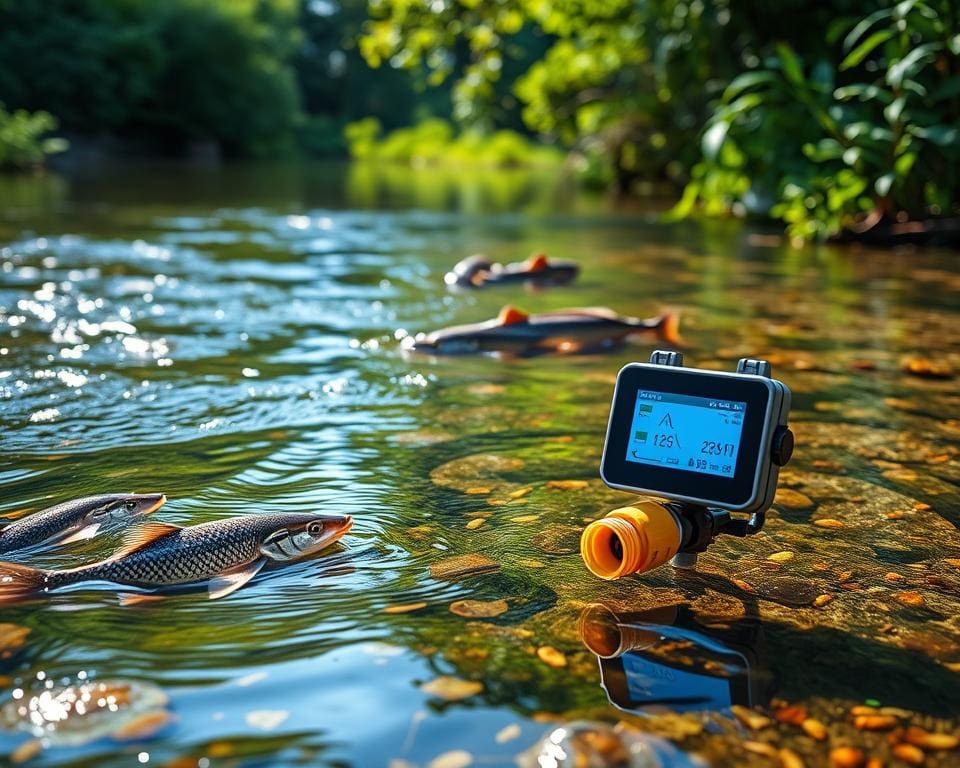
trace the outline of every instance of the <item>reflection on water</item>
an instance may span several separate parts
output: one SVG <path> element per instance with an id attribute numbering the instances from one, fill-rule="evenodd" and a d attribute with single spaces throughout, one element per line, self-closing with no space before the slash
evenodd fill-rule
<path id="1" fill-rule="evenodd" d="M 665 707 L 676 711 L 723 710 L 735 704 L 749 706 L 765 704 L 762 692 L 766 676 L 761 655 L 764 641 L 762 624 L 752 621 L 701 623 L 686 605 L 674 605 L 620 616 L 598 602 L 586 607 L 580 617 L 579 630 L 584 645 L 597 656 L 603 686 L 612 703 L 620 709 L 638 712 L 650 707 Z"/>
<path id="2" fill-rule="evenodd" d="M 109 593 L 71 594 L 3 611 L 0 650 L 1 694 L 93 680 L 131 680 L 162 687 L 177 718 L 151 741 L 104 738 L 79 746 L 54 746 L 32 759 L 39 764 L 128 766 L 135 760 L 180 766 L 207 760 L 246 765 L 429 763 L 436 758 L 508 765 L 562 720 L 627 721 L 721 765 L 741 765 L 743 739 L 779 740 L 816 766 L 836 741 L 890 757 L 886 733 L 860 731 L 846 712 L 867 699 L 900 709 L 899 722 L 942 732 L 958 727 L 960 651 L 960 461 L 957 380 L 905 373 L 904 362 L 924 357 L 960 370 L 956 260 L 950 253 L 790 248 L 776 237 L 724 223 L 658 225 L 650 214 L 571 194 L 557 178 L 517 173 L 444 176 L 388 169 L 278 166 L 194 169 L 144 167 L 0 181 L 0 515 L 16 516 L 71 497 L 121 490 L 163 490 L 170 499 L 157 518 L 187 525 L 227 515 L 312 509 L 350 513 L 357 523 L 341 548 L 260 576 L 223 602 L 184 595 L 125 609 Z M 730 370 L 741 356 L 767 357 L 794 393 L 795 453 L 762 536 L 718 541 L 691 575 L 665 569 L 613 584 L 592 579 L 575 553 L 583 524 L 630 500 L 599 483 L 597 470 L 615 374 L 624 363 L 650 355 L 645 341 L 608 354 L 513 360 L 403 357 L 396 335 L 492 317 L 507 302 L 533 312 L 599 304 L 636 317 L 676 308 L 691 364 Z M 640 653 L 660 669 L 684 667 L 677 646 L 712 649 L 719 668 L 765 682 L 748 699 L 760 707 L 788 701 L 831 730 L 825 743 L 779 719 L 756 734 L 728 716 L 743 686 L 708 691 L 696 713 L 677 705 L 639 716 L 609 704 L 595 659 L 576 631 L 583 606 L 599 600 L 620 615 L 679 605 L 679 624 L 656 619 L 658 642 Z M 474 251 L 508 263 L 537 251 L 582 263 L 577 283 L 530 295 L 521 286 L 451 296 L 441 278 L 454 262 Z M 45 554 L 39 564 L 62 568 L 103 556 L 118 542 L 108 536 Z M 448 578 L 430 565 L 476 553 L 500 566 Z M 735 639 L 740 627 L 761 634 L 768 652 L 752 659 Z M 630 710 L 640 697 L 676 698 L 674 689 L 628 687 Z M 0 754 L 20 748 L 26 733 L 0 732 Z M 957 752 L 928 748 L 927 765 L 948 765 Z"/>

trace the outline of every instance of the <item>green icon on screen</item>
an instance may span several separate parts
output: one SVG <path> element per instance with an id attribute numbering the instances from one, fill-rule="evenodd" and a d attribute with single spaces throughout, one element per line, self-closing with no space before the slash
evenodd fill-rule
<path id="1" fill-rule="evenodd" d="M 639 413 L 649 413 L 653 411 L 653 406 L 650 404 L 644 404 L 640 403 L 642 404 L 638 404 L 637 409 Z"/>
<path id="2" fill-rule="evenodd" d="M 645 431 L 637 431 L 634 438 L 635 442 L 646 442 L 648 433 Z"/>

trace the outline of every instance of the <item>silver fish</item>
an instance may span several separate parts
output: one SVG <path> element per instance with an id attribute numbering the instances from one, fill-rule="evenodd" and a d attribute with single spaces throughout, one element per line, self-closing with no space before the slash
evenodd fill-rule
<path id="1" fill-rule="evenodd" d="M 445 284 L 451 288 L 479 288 L 493 285 L 522 283 L 536 286 L 563 285 L 573 281 L 579 273 L 579 265 L 571 261 L 548 259 L 545 254 L 538 253 L 523 262 L 503 264 L 491 261 L 488 257 L 479 254 L 468 257 L 460 261 L 444 277 Z"/>
<path id="2" fill-rule="evenodd" d="M 650 320 L 621 316 L 606 308 L 580 308 L 530 315 L 510 306 L 503 308 L 497 318 L 480 323 L 456 326 L 403 339 L 404 349 L 432 354 L 464 354 L 497 352 L 525 355 L 552 353 L 568 354 L 606 349 L 620 344 L 630 335 L 648 333 L 669 344 L 679 347 L 678 317 L 670 311 Z"/>
<path id="3" fill-rule="evenodd" d="M 110 494 L 82 498 L 62 503 L 33 514 L 10 524 L 0 531 L 0 554 L 43 544 L 64 543 L 91 538 L 103 528 L 116 527 L 141 516 L 148 515 L 160 508 L 166 501 L 164 494 Z"/>
<path id="4" fill-rule="evenodd" d="M 185 527 L 159 522 L 149 522 L 128 531 L 122 548 L 106 560 L 67 570 L 47 570 L 0 562 L 0 603 L 11 602 L 48 593 L 61 587 L 91 581 L 103 581 L 145 589 L 155 589 L 207 581 L 211 599 L 226 596 L 247 583 L 269 561 L 285 562 L 305 557 L 334 543 L 351 529 L 351 516 L 307 513 L 280 513 L 247 515 Z"/>

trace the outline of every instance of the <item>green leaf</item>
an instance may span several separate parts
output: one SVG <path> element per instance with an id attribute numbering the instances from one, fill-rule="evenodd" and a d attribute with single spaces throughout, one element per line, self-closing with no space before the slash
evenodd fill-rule
<path id="1" fill-rule="evenodd" d="M 843 45 L 843 49 L 847 51 L 851 50 L 858 42 L 863 35 L 878 21 L 893 16 L 894 9 L 882 9 L 867 16 L 853 27 L 844 40 Z"/>
<path id="2" fill-rule="evenodd" d="M 900 156 L 895 162 L 894 167 L 895 171 L 899 176 L 904 177 L 908 176 L 917 158 L 917 153 L 910 152 Z"/>
<path id="3" fill-rule="evenodd" d="M 915 73 L 928 61 L 932 59 L 937 51 L 943 48 L 942 43 L 927 43 L 913 49 L 905 56 L 888 68 L 886 79 L 889 84 L 895 87 L 900 87 L 904 78 Z"/>
<path id="4" fill-rule="evenodd" d="M 895 34 L 895 30 L 891 29 L 887 29 L 878 31 L 872 34 L 845 57 L 840 66 L 840 70 L 845 70 L 856 66 L 862 62 L 874 49 L 888 40 Z"/>
<path id="5" fill-rule="evenodd" d="M 885 174 L 876 180 L 874 187 L 877 193 L 881 197 L 886 197 L 889 193 L 895 180 L 895 175 L 892 171 Z"/>
<path id="6" fill-rule="evenodd" d="M 816 144 L 808 143 L 803 146 L 803 153 L 811 160 L 818 163 L 839 158 L 843 155 L 844 149 L 842 145 L 834 139 L 830 138 L 820 139 Z"/>
<path id="7" fill-rule="evenodd" d="M 921 126 L 911 127 L 911 132 L 915 135 L 939 146 L 946 147 L 960 146 L 960 129 L 954 127 L 940 124 L 925 127 Z"/>
<path id="8" fill-rule="evenodd" d="M 704 156 L 711 161 L 716 160 L 721 147 L 725 140 L 729 129 L 729 123 L 725 121 L 718 121 L 708 128 L 705 132 L 702 139 L 701 145 Z"/>
<path id="9" fill-rule="evenodd" d="M 948 47 L 951 52 L 956 55 L 960 55 L 960 34 L 958 34 L 949 39 L 948 43 Z"/>
<path id="10" fill-rule="evenodd" d="M 889 91 L 872 84 L 856 84 L 837 88 L 834 92 L 834 97 L 839 100 L 846 101 L 856 98 L 864 102 L 872 100 L 877 100 L 887 104 L 893 101 L 893 94 Z"/>
<path id="11" fill-rule="evenodd" d="M 884 116 L 888 123 L 893 124 L 897 124 L 900 120 L 901 116 L 906 105 L 906 96 L 900 96 L 884 109 Z"/>
<path id="12" fill-rule="evenodd" d="M 787 80 L 795 85 L 804 85 L 804 77 L 802 67 L 800 60 L 791 48 L 787 44 L 776 44 L 776 50 L 780 58 L 781 65 Z"/>
<path id="13" fill-rule="evenodd" d="M 769 71 L 754 71 L 744 73 L 738 76 L 728 85 L 723 94 L 723 100 L 729 102 L 744 91 L 761 84 L 776 82 L 778 76 L 774 73 Z"/>

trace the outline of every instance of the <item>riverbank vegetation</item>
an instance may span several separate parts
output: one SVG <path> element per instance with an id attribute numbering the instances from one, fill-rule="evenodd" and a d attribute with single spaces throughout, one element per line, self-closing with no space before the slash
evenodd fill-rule
<path id="1" fill-rule="evenodd" d="M 66 150 L 67 141 L 48 135 L 57 128 L 57 120 L 51 115 L 43 111 L 32 113 L 21 110 L 9 112 L 0 103 L 0 170 L 28 170 L 42 166 L 47 157 Z"/>
<path id="2" fill-rule="evenodd" d="M 540 164 L 566 153 L 583 182 L 631 195 L 642 187 L 672 188 L 680 201 L 673 215 L 753 215 L 780 219 L 797 240 L 903 229 L 922 232 L 928 221 L 960 218 L 960 10 L 952 0 L 833 0 L 826 2 L 733 3 L 728 0 L 521 0 L 481 3 L 471 0 L 176 0 L 158 4 L 112 0 L 26 2 L 0 0 L 0 97 L 11 109 L 50 112 L 78 142 L 110 137 L 149 151 L 212 151 L 225 157 L 336 154 L 417 165 L 496 166 Z"/>
<path id="3" fill-rule="evenodd" d="M 375 118 L 368 118 L 347 125 L 345 134 L 351 157 L 362 161 L 375 160 L 401 163 L 419 167 L 438 165 L 457 167 L 523 167 L 560 164 L 564 156 L 558 149 L 531 141 L 528 137 L 509 129 L 501 129 L 488 133 L 472 130 L 456 134 L 454 127 L 447 121 L 436 118 L 424 120 L 412 127 L 397 129 L 384 136 L 380 122 Z"/>

